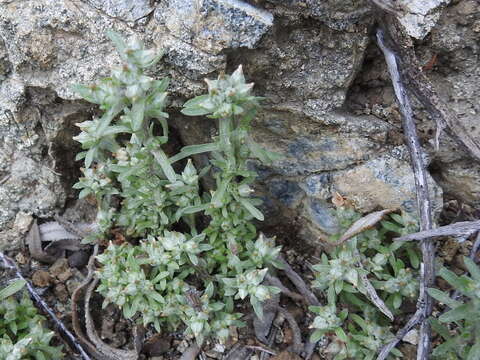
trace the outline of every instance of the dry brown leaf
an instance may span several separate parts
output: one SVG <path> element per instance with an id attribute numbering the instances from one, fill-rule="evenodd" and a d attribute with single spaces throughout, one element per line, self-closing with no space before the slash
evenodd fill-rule
<path id="1" fill-rule="evenodd" d="M 90 299 L 99 279 L 94 277 L 93 281 L 89 284 L 86 290 L 85 299 L 85 326 L 88 338 L 94 344 L 96 348 L 106 359 L 111 360 L 137 360 L 139 356 L 135 350 L 125 350 L 119 349 L 112 347 L 101 340 L 95 328 L 93 320 L 91 316 L 90 309 Z"/>
<path id="2" fill-rule="evenodd" d="M 333 204 L 334 205 L 338 208 L 343 206 L 345 203 L 345 198 L 341 196 L 338 192 L 335 192 L 333 195 L 332 200 L 331 200 Z"/>
<path id="3" fill-rule="evenodd" d="M 375 289 L 371 283 L 370 282 L 366 275 L 360 273 L 360 277 L 364 287 L 366 288 L 368 298 L 372 301 L 377 308 L 392 321 L 394 320 L 394 317 L 392 313 L 388 308 L 384 302 L 378 295 Z"/>
<path id="4" fill-rule="evenodd" d="M 382 220 L 384 216 L 395 211 L 395 209 L 387 209 L 385 210 L 377 211 L 369 214 L 361 218 L 352 224 L 348 230 L 344 233 L 340 239 L 336 244 L 338 245 L 367 230 L 375 226 L 378 222 Z"/>

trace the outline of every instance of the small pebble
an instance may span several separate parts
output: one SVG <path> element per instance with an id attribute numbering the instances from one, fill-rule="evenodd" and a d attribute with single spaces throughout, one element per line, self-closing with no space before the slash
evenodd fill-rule
<path id="1" fill-rule="evenodd" d="M 71 279 L 66 282 L 67 289 L 69 293 L 69 294 L 73 294 L 73 293 L 76 289 L 81 283 L 81 282 L 76 279 Z"/>
<path id="2" fill-rule="evenodd" d="M 45 287 L 49 286 L 52 282 L 52 279 L 50 275 L 47 271 L 42 270 L 38 270 L 34 272 L 32 276 L 32 280 L 33 284 L 37 287 Z"/>
<path id="3" fill-rule="evenodd" d="M 28 260 L 27 259 L 23 254 L 23 252 L 22 254 L 21 252 L 16 255 L 15 259 L 18 264 L 22 265 L 26 264 Z"/>
<path id="4" fill-rule="evenodd" d="M 58 275 L 57 278 L 58 280 L 62 282 L 66 282 L 72 275 L 72 273 L 70 269 L 68 269 Z"/>
<path id="5" fill-rule="evenodd" d="M 419 335 L 417 330 L 413 329 L 412 329 L 404 336 L 403 341 L 411 344 L 416 345 L 418 344 L 418 339 Z"/>
<path id="6" fill-rule="evenodd" d="M 54 293 L 57 299 L 62 302 L 67 302 L 69 298 L 69 295 L 67 289 L 65 285 L 61 283 L 60 283 L 56 285 L 54 289 Z"/>
<path id="7" fill-rule="evenodd" d="M 143 352 L 149 356 L 158 356 L 163 354 L 167 352 L 171 349 L 171 338 L 163 334 L 155 334 L 146 341 L 143 347 Z"/>
<path id="8" fill-rule="evenodd" d="M 49 269 L 50 274 L 54 277 L 59 277 L 57 276 L 69 269 L 68 263 L 67 259 L 63 258 L 59 258 Z"/>
<path id="9" fill-rule="evenodd" d="M 27 232 L 30 228 L 31 223 L 33 222 L 33 218 L 31 215 L 21 211 L 17 213 L 14 223 L 14 229 L 22 234 Z"/>
<path id="10" fill-rule="evenodd" d="M 90 257 L 89 253 L 86 251 L 82 250 L 72 253 L 68 258 L 68 263 L 70 267 L 80 269 L 86 266 Z"/>

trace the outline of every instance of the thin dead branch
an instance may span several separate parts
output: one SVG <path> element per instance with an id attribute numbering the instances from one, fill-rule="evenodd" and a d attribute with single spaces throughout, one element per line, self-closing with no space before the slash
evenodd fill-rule
<path id="1" fill-rule="evenodd" d="M 392 1 L 386 0 L 370 0 L 374 5 L 390 14 L 385 22 L 385 28 L 388 29 L 388 33 L 392 40 L 392 44 L 399 55 L 397 58 L 399 67 L 405 84 L 425 108 L 431 117 L 436 123 L 437 129 L 435 139 L 435 147 L 438 151 L 439 145 L 439 139 L 443 130 L 444 130 L 469 154 L 478 161 L 480 160 L 480 142 L 469 133 L 456 117 L 443 100 L 439 97 L 435 88 L 423 71 L 415 53 L 413 41 L 405 32 L 402 25 L 396 19 L 400 17 L 404 11 L 392 5 Z"/>
<path id="2" fill-rule="evenodd" d="M 268 343 L 267 335 L 271 332 L 272 325 L 277 313 L 277 308 L 279 304 L 280 298 L 279 294 L 276 294 L 269 299 L 264 302 L 264 312 L 262 320 L 255 314 L 254 316 L 253 323 L 255 335 L 260 342 L 264 343 Z"/>
<path id="3" fill-rule="evenodd" d="M 79 319 L 78 302 L 80 301 L 83 290 L 89 285 L 93 278 L 94 272 L 94 261 L 96 256 L 98 252 L 98 243 L 94 248 L 93 254 L 91 256 L 87 265 L 87 269 L 88 271 L 87 276 L 84 280 L 74 291 L 71 298 L 72 320 L 72 325 L 75 332 L 78 337 L 84 346 L 87 347 L 88 351 L 95 359 L 100 360 L 108 360 L 105 356 L 97 350 L 95 346 L 89 341 L 87 337 L 84 333 Z"/>
<path id="4" fill-rule="evenodd" d="M 280 306 L 277 306 L 276 309 L 284 316 L 288 323 L 292 331 L 293 335 L 293 343 L 292 348 L 293 352 L 297 353 L 298 354 L 302 351 L 304 346 L 302 342 L 302 338 L 300 329 L 296 321 L 291 313 L 287 310 Z"/>
<path id="5" fill-rule="evenodd" d="M 397 56 L 385 43 L 383 30 L 377 29 L 377 42 L 384 55 L 402 116 L 405 141 L 409 150 L 415 181 L 417 197 L 417 204 L 420 215 L 420 227 L 423 232 L 432 228 L 431 205 L 429 197 L 427 181 L 427 175 L 423 158 L 423 151 L 420 145 L 413 117 L 413 113 L 407 92 L 402 79 L 397 61 Z M 389 355 L 384 349 L 392 349 L 412 327 L 421 321 L 420 336 L 419 343 L 417 349 L 417 359 L 422 360 L 427 359 L 430 352 L 431 342 L 431 332 L 429 323 L 426 320 L 431 313 L 432 309 L 432 300 L 426 292 L 427 288 L 432 286 L 434 282 L 434 254 L 435 250 L 431 239 L 426 239 L 421 241 L 421 248 L 423 260 L 423 268 L 421 280 L 419 299 L 417 303 L 417 311 L 407 324 L 397 335 L 395 339 L 382 349 L 377 359 L 384 360 Z M 409 329 L 405 331 L 407 325 Z"/>
<path id="6" fill-rule="evenodd" d="M 393 240 L 400 241 L 412 241 L 416 240 L 419 241 L 430 238 L 447 236 L 464 237 L 468 237 L 476 232 L 480 231 L 480 221 L 468 221 L 466 222 L 460 222 L 453 224 L 411 234 L 396 238 Z"/>
<path id="7" fill-rule="evenodd" d="M 273 355 L 277 355 L 275 354 L 277 353 L 271 350 L 260 346 L 246 345 L 245 348 L 250 349 L 254 351 L 258 351 L 263 352 L 267 354 Z"/>
<path id="8" fill-rule="evenodd" d="M 267 273 L 266 277 L 264 278 L 267 280 L 270 285 L 278 287 L 284 295 L 285 295 L 296 301 L 307 302 L 307 300 L 302 295 L 292 291 L 287 288 L 281 281 L 278 277 L 271 275 Z"/>
<path id="9" fill-rule="evenodd" d="M 365 289 L 367 294 L 366 294 L 369 299 L 380 311 L 392 321 L 395 319 L 392 313 L 388 308 L 384 302 L 378 295 L 375 288 L 371 283 L 364 271 L 358 271 L 360 278 Z M 358 267 L 363 270 L 363 266 L 360 262 L 356 262 Z M 359 260 L 360 258 L 360 254 L 357 250 L 356 255 Z"/>
<path id="10" fill-rule="evenodd" d="M 300 293 L 304 296 L 310 306 L 311 305 L 320 306 L 321 304 L 317 298 L 309 288 L 302 278 L 297 274 L 283 257 L 279 256 L 278 259 L 283 265 L 283 270 L 288 278 L 294 285 Z"/>
<path id="11" fill-rule="evenodd" d="M 86 278 L 77 288 L 72 295 L 72 321 L 73 327 L 77 335 L 95 358 L 99 360 L 134 360 L 138 359 L 139 349 L 140 349 L 139 340 L 143 335 L 141 330 L 135 329 L 135 350 L 123 350 L 114 348 L 106 344 L 100 339 L 94 326 L 93 320 L 90 313 L 90 299 L 99 279 L 94 279 L 94 261 L 98 251 L 98 244 L 94 246 L 94 251 L 89 260 L 87 267 L 88 273 Z M 86 288 L 86 292 L 84 298 L 85 326 L 87 335 L 84 334 L 78 315 L 78 302 L 82 293 Z"/>
<path id="12" fill-rule="evenodd" d="M 90 309 L 90 300 L 93 292 L 99 280 L 99 279 L 94 277 L 93 281 L 89 284 L 86 290 L 85 299 L 85 326 L 88 338 L 95 345 L 96 349 L 104 355 L 106 359 L 111 360 L 138 360 L 138 353 L 134 350 L 125 350 L 114 348 L 102 341 L 98 334 L 94 324 Z"/>
<path id="13" fill-rule="evenodd" d="M 472 247 L 470 254 L 470 258 L 475 261 L 477 252 L 480 247 L 480 230 L 477 234 L 476 239 Z"/>
<path id="14" fill-rule="evenodd" d="M 8 269 L 13 270 L 18 278 L 25 281 L 27 290 L 32 298 L 34 299 L 34 303 L 45 313 L 46 313 L 56 326 L 59 332 L 62 336 L 67 342 L 72 349 L 79 353 L 83 360 L 92 360 L 89 356 L 85 351 L 82 346 L 76 338 L 58 318 L 50 307 L 45 302 L 30 283 L 30 282 L 25 279 L 21 273 L 16 263 L 10 258 L 4 254 L 0 250 L 0 259 L 4 267 Z"/>

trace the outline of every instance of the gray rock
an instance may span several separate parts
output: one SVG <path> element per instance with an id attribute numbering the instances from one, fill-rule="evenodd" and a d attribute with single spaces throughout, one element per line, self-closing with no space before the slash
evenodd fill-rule
<path id="1" fill-rule="evenodd" d="M 166 53 L 165 60 L 174 70 L 178 74 L 192 80 L 197 80 L 212 72 L 225 69 L 226 57 L 222 53 L 225 49 L 254 48 L 266 32 L 273 26 L 273 16 L 269 13 L 241 1 L 231 0 L 170 0 L 160 3 L 156 8 L 154 17 L 155 21 L 150 25 L 154 31 L 155 43 L 160 44 Z M 185 83 L 179 87 L 179 92 L 185 93 Z M 158 32 L 159 27 L 162 31 Z"/>
<path id="2" fill-rule="evenodd" d="M 371 8 L 368 2 L 364 1 L 342 0 L 325 0 L 321 1 L 315 0 L 268 0 L 273 4 L 280 3 L 288 9 L 283 11 L 283 16 L 302 16 L 314 18 L 335 30 L 348 31 L 352 31 L 358 25 L 364 23 L 372 22 L 371 12 Z M 276 12 L 282 12 L 281 8 Z"/>
<path id="3" fill-rule="evenodd" d="M 480 85 L 480 8 L 477 0 L 466 0 L 448 8 L 443 14 L 436 28 L 432 30 L 431 43 L 421 48 L 419 53 L 430 54 L 432 48 L 441 54 L 442 58 L 456 70 L 453 71 L 441 72 L 432 72 L 431 78 L 442 98 L 446 101 L 456 118 L 474 138 L 480 139 Z M 444 134 L 441 139 L 440 151 L 435 152 L 435 170 L 439 183 L 444 189 L 447 196 L 477 207 L 480 205 L 479 194 L 479 164 L 470 160 L 457 143 L 450 140 L 448 136 Z"/>
<path id="4" fill-rule="evenodd" d="M 332 193 L 331 188 L 331 173 L 327 172 L 318 174 L 314 174 L 306 177 L 303 182 L 299 185 L 305 192 L 309 197 L 318 199 L 322 200 L 326 200 L 331 197 Z"/>
<path id="5" fill-rule="evenodd" d="M 27 2 L 0 3 L 0 36 L 4 41 L 12 67 L 13 77 L 20 81 L 26 86 L 33 86 L 52 89 L 62 98 L 66 99 L 79 98 L 69 89 L 73 83 L 91 83 L 100 78 L 108 75 L 111 66 L 119 60 L 113 49 L 111 42 L 106 39 L 105 32 L 109 29 L 114 29 L 126 35 L 132 34 L 128 26 L 120 21 L 116 21 L 88 5 L 81 2 L 72 3 L 64 0 L 35 0 Z"/>
<path id="6" fill-rule="evenodd" d="M 271 28 L 273 21 L 273 16 L 266 11 L 257 8 L 242 1 L 234 0 L 167 0 L 159 4 L 155 11 L 155 20 L 167 29 L 172 36 L 204 52 L 212 54 L 218 54 L 224 49 L 241 48 L 239 47 L 253 48 L 265 33 Z"/>
<path id="7" fill-rule="evenodd" d="M 440 17 L 444 6 L 450 3 L 450 0 L 417 0 L 413 1 L 409 0 L 399 0 L 396 5 L 403 9 L 404 13 L 399 19 L 400 23 L 402 24 L 409 35 L 417 39 L 423 39 L 432 29 L 436 24 Z"/>
<path id="8" fill-rule="evenodd" d="M 33 217 L 28 213 L 20 211 L 16 215 L 15 219 L 10 229 L 4 230 L 0 226 L 0 251 L 5 251 L 12 250 L 17 248 L 21 245 L 25 235 L 28 232 L 33 221 Z"/>
<path id="9" fill-rule="evenodd" d="M 249 77 L 255 80 L 256 86 L 262 90 L 262 95 L 269 99 L 266 103 L 266 111 L 290 112 L 299 117 L 311 117 L 319 121 L 329 113 L 334 110 L 342 107 L 349 87 L 362 64 L 364 51 L 368 43 L 366 27 L 359 32 L 340 32 L 332 30 L 325 26 L 321 26 L 290 29 L 280 20 L 275 26 L 271 33 L 266 36 L 255 50 L 238 54 L 235 63 L 242 63 Z"/>
<path id="10" fill-rule="evenodd" d="M 458 200 L 475 208 L 480 208 L 480 165 L 473 163 L 470 161 L 462 161 L 460 162 L 450 163 L 443 166 L 437 180 L 447 196 Z"/>
<path id="11" fill-rule="evenodd" d="M 172 67 L 177 72 L 172 80 L 179 83 L 177 89 L 179 93 L 185 93 L 185 88 L 184 83 L 193 80 L 203 80 L 206 74 L 225 69 L 226 60 L 226 56 L 221 54 L 217 55 L 205 52 L 188 43 L 179 40 L 175 37 L 166 33 L 156 35 L 155 42 L 161 45 L 165 52 L 163 61 Z M 183 81 L 178 81 L 178 76 L 184 77 Z M 197 90 L 203 88 L 203 83 L 199 86 L 197 86 Z"/>
<path id="12" fill-rule="evenodd" d="M 84 105 L 70 89 L 72 83 L 91 83 L 108 74 L 111 66 L 120 61 L 105 33 L 108 28 L 126 35 L 138 34 L 150 45 L 165 50 L 165 56 L 152 74 L 171 77 L 170 124 L 177 129 L 184 144 L 209 142 L 215 134 L 215 122 L 204 118 L 185 118 L 177 113 L 184 99 L 201 93 L 206 89 L 202 79 L 243 64 L 246 77 L 255 82 L 257 95 L 266 97 L 263 110 L 255 121 L 253 137 L 269 149 L 284 154 L 285 158 L 268 167 L 251 160 L 250 167 L 259 171 L 258 192 L 264 199 L 266 218 L 288 224 L 299 219 L 301 236 L 312 243 L 322 234 L 336 232 L 337 226 L 331 212 L 330 198 L 335 191 L 357 202 L 360 211 L 368 212 L 377 207 L 401 207 L 414 212 L 415 196 L 408 158 L 395 149 L 401 139 L 395 119 L 393 106 L 385 119 L 341 113 L 353 81 L 361 71 L 369 38 L 371 8 L 367 1 L 339 0 L 306 0 L 250 1 L 222 0 L 102 1 L 33 0 L 26 2 L 0 2 L 0 202 L 0 229 L 11 227 L 16 213 L 21 210 L 36 216 L 48 216 L 64 205 L 66 193 L 78 174 L 72 156 L 79 148 L 71 138 L 77 130 L 74 124 L 90 117 L 94 108 Z M 478 119 L 478 49 L 478 37 L 474 24 L 480 21 L 470 0 L 466 0 L 446 10 L 459 12 L 454 18 L 442 17 L 438 29 L 433 29 L 430 48 L 447 55 L 458 70 L 434 75 L 433 80 L 439 84 L 445 83 L 445 91 L 457 114 L 466 126 L 474 127 Z M 478 194 L 474 170 L 455 164 L 463 157 L 448 149 L 434 160 L 452 163 L 451 171 L 438 172 L 439 182 L 451 193 L 458 186 L 463 186 L 465 199 Z M 403 22 L 414 36 L 421 37 L 432 29 L 446 0 L 423 1 L 420 8 L 410 8 L 416 14 Z M 441 192 L 430 178 L 432 195 L 437 205 L 441 205 Z M 364 92 L 379 85 L 376 78 L 360 90 Z M 455 183 L 455 170 L 459 170 L 466 183 Z M 205 157 L 196 157 L 198 164 L 205 163 Z M 462 18 L 463 26 L 456 26 Z"/>
<path id="13" fill-rule="evenodd" d="M 372 117 L 350 117 L 342 114 L 338 114 L 337 124 L 343 124 L 336 127 L 318 129 L 318 124 L 304 122 L 299 124 L 287 118 L 275 118 L 271 124 L 268 118 L 263 119 L 263 126 L 270 131 L 259 129 L 255 132 L 254 137 L 258 142 L 270 150 L 282 154 L 283 158 L 274 164 L 274 172 L 286 176 L 294 176 L 314 174 L 318 172 L 342 169 L 367 160 L 381 150 L 381 144 L 386 142 L 389 126 L 385 122 L 379 121 Z"/>
<path id="14" fill-rule="evenodd" d="M 318 232 L 319 229 L 323 234 L 333 235 L 339 232 L 340 228 L 336 218 L 331 204 L 327 203 L 326 201 L 320 200 L 314 198 L 310 198 L 305 201 L 304 208 L 304 215 L 308 220 L 308 224 L 311 228 L 312 233 Z"/>
<path id="15" fill-rule="evenodd" d="M 110 16 L 119 19 L 126 21 L 136 21 L 146 16 L 152 12 L 153 8 L 150 0 L 82 0 L 85 2 L 96 8 L 101 10 Z"/>
<path id="16" fill-rule="evenodd" d="M 270 194 L 286 206 L 292 208 L 297 207 L 305 195 L 297 182 L 288 180 L 283 178 L 272 178 L 267 183 L 267 188 Z"/>
<path id="17" fill-rule="evenodd" d="M 11 66 L 8 58 L 8 54 L 5 47 L 4 41 L 0 38 L 0 82 L 1 82 L 5 79 L 7 74 L 11 71 Z"/>
<path id="18" fill-rule="evenodd" d="M 44 217 L 52 216 L 56 209 L 64 205 L 65 197 L 65 192 L 59 177 L 55 172 L 45 164 L 37 162 L 30 158 L 17 153 L 12 161 L 8 176 L 2 184 L 0 188 L 0 202 L 2 206 L 0 209 L 0 229 L 4 228 L 9 220 L 15 217 L 17 211 L 22 211 L 35 214 Z"/>
<path id="19" fill-rule="evenodd" d="M 348 199 L 353 200 L 358 210 L 364 213 L 370 212 L 378 208 L 389 209 L 387 208 L 395 209 L 400 208 L 415 214 L 417 208 L 415 184 L 413 173 L 409 162 L 405 156 L 398 157 L 396 150 L 368 161 L 361 165 L 351 169 L 337 172 L 332 175 L 332 190 L 337 192 Z M 429 188 L 429 192 L 435 214 L 439 214 L 443 205 L 441 188 L 434 182 L 433 178 L 429 176 L 427 182 Z"/>

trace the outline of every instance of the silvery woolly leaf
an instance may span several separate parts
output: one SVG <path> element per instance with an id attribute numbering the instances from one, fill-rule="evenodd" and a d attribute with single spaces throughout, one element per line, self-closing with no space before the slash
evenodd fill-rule
<path id="1" fill-rule="evenodd" d="M 9 285 L 0 290 L 0 301 L 1 301 L 14 294 L 21 290 L 25 285 L 26 281 L 22 279 L 17 279 L 9 284 Z"/>
<path id="2" fill-rule="evenodd" d="M 188 116 L 200 116 L 205 115 L 210 113 L 211 112 L 200 107 L 191 107 L 189 108 L 185 108 L 181 110 L 181 113 Z"/>
<path id="3" fill-rule="evenodd" d="M 243 73 L 243 69 L 242 65 L 238 65 L 240 66 L 234 71 L 230 77 L 231 82 L 234 84 L 243 84 L 245 83 L 245 79 Z"/>
<path id="4" fill-rule="evenodd" d="M 463 257 L 464 263 L 467 268 L 468 272 L 470 273 L 472 277 L 475 281 L 480 282 L 480 269 L 476 263 L 471 259 L 468 257 Z"/>
<path id="5" fill-rule="evenodd" d="M 263 319 L 263 306 L 261 302 L 254 296 L 250 296 L 250 302 L 253 308 L 255 313 L 259 319 Z"/>
<path id="6" fill-rule="evenodd" d="M 439 317 L 439 321 L 443 323 L 455 322 L 460 320 L 467 319 L 471 316 L 472 310 L 473 310 L 471 304 L 463 304 L 443 314 Z"/>
<path id="7" fill-rule="evenodd" d="M 121 57 L 123 58 L 125 57 L 124 53 L 127 47 L 127 45 L 123 38 L 117 33 L 111 30 L 109 30 L 108 32 L 107 30 L 107 35 L 109 38 L 114 44 Z"/>
<path id="8" fill-rule="evenodd" d="M 191 107 L 195 107 L 203 103 L 205 100 L 210 98 L 210 96 L 208 95 L 200 95 L 185 102 L 183 106 L 184 108 Z"/>
<path id="9" fill-rule="evenodd" d="M 249 199 L 243 198 L 239 198 L 240 203 L 247 209 L 250 214 L 258 220 L 263 221 L 264 219 L 264 215 L 260 212 L 262 211 L 258 210 L 254 205 L 253 206 Z"/>

